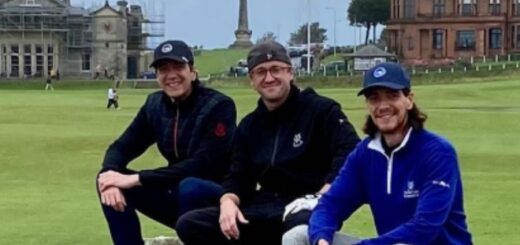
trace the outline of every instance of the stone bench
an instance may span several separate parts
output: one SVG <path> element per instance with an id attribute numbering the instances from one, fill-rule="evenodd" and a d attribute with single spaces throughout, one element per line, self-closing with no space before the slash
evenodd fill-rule
<path id="1" fill-rule="evenodd" d="M 150 238 L 145 238 L 145 245 L 183 245 L 183 244 L 177 237 L 173 237 L 159 236 L 160 237 Z"/>

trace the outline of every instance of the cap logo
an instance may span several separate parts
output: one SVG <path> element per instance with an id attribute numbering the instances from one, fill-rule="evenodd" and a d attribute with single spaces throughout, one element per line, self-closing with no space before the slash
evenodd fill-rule
<path id="1" fill-rule="evenodd" d="M 267 59 L 270 60 L 272 58 L 272 54 L 268 53 L 267 55 Z"/>
<path id="2" fill-rule="evenodd" d="M 173 48 L 171 44 L 169 43 L 164 44 L 161 48 L 161 52 L 163 53 L 167 53 L 171 52 Z"/>
<path id="3" fill-rule="evenodd" d="M 373 75 L 375 78 L 379 78 L 384 76 L 386 73 L 387 72 L 385 68 L 381 67 L 379 67 L 375 69 L 373 73 Z"/>

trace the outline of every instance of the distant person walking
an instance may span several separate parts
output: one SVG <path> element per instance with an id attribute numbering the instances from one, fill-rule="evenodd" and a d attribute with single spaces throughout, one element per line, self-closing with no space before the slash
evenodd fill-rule
<path id="1" fill-rule="evenodd" d="M 114 78 L 115 80 L 115 84 L 114 85 L 116 89 L 119 89 L 121 83 L 121 79 L 120 81 L 119 77 L 115 76 Z"/>
<path id="2" fill-rule="evenodd" d="M 51 72 L 49 71 L 47 76 L 45 88 L 46 91 L 49 90 L 53 91 L 54 90 L 53 87 L 52 83 Z"/>
<path id="3" fill-rule="evenodd" d="M 116 89 L 112 88 L 109 88 L 108 91 L 108 95 L 107 93 L 108 98 L 107 109 L 110 109 L 113 104 L 115 109 L 119 109 L 118 101 L 118 97 Z"/>
<path id="4" fill-rule="evenodd" d="M 100 64 L 97 65 L 95 71 L 96 69 L 94 79 L 98 80 L 97 79 L 99 78 L 102 68 Z"/>

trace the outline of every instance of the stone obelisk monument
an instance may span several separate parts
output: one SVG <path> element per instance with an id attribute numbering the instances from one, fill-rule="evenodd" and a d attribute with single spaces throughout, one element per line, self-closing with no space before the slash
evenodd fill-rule
<path id="1" fill-rule="evenodd" d="M 248 24 L 247 1 L 248 0 L 240 0 L 239 13 L 238 24 L 238 28 L 235 32 L 236 39 L 234 43 L 230 45 L 230 48 L 249 48 L 253 46 L 253 44 L 250 39 L 251 37 L 252 32 L 253 31 L 249 30 Z"/>

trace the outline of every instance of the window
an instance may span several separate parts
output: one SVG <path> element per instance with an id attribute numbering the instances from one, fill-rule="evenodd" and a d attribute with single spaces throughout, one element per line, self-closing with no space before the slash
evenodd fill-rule
<path id="1" fill-rule="evenodd" d="M 488 10 L 490 15 L 500 15 L 501 13 L 501 6 L 500 1 L 502 0 L 489 0 L 489 6 Z"/>
<path id="2" fill-rule="evenodd" d="M 17 45 L 11 45 L 11 53 L 16 54 L 16 56 L 19 52 L 19 46 Z"/>
<path id="3" fill-rule="evenodd" d="M 36 45 L 35 48 L 37 54 L 42 54 L 43 52 L 43 50 L 42 45 Z"/>
<path id="4" fill-rule="evenodd" d="M 90 54 L 83 54 L 82 57 L 82 71 L 90 71 Z"/>
<path id="5" fill-rule="evenodd" d="M 11 67 L 10 76 L 18 76 L 19 68 L 19 59 L 18 55 L 11 55 Z"/>
<path id="6" fill-rule="evenodd" d="M 404 18 L 414 18 L 415 16 L 415 0 L 404 0 Z"/>
<path id="7" fill-rule="evenodd" d="M 465 16 L 472 16 L 476 14 L 476 0 L 459 0 L 458 8 L 459 10 L 460 15 Z"/>
<path id="8" fill-rule="evenodd" d="M 466 50 L 474 50 L 475 48 L 475 32 L 473 31 L 457 31 L 457 36 L 456 45 L 457 49 Z"/>
<path id="9" fill-rule="evenodd" d="M 54 66 L 53 61 L 54 60 L 52 55 L 48 55 L 50 56 L 47 56 L 47 70 L 50 71 L 52 70 Z"/>
<path id="10" fill-rule="evenodd" d="M 53 47 L 49 45 L 47 49 L 47 53 L 49 54 L 53 54 Z"/>
<path id="11" fill-rule="evenodd" d="M 32 75 L 32 64 L 31 55 L 24 55 L 24 74 L 30 76 L 28 75 Z"/>
<path id="12" fill-rule="evenodd" d="M 444 0 L 434 0 L 433 3 L 433 16 L 436 17 L 442 17 L 444 14 L 444 9 L 445 5 Z"/>
<path id="13" fill-rule="evenodd" d="M 513 0 L 513 4 L 512 2 L 513 7 L 513 11 L 512 11 L 514 16 L 520 16 L 520 0 Z"/>
<path id="14" fill-rule="evenodd" d="M 435 49 L 440 50 L 438 49 L 443 49 L 443 35 L 444 31 L 441 29 L 434 29 L 433 32 L 433 41 L 432 48 Z"/>
<path id="15" fill-rule="evenodd" d="M 27 54 L 31 54 L 31 45 L 24 45 L 24 53 Z"/>
<path id="16" fill-rule="evenodd" d="M 39 55 L 37 56 L 36 57 L 36 72 L 37 76 L 42 76 L 43 74 L 43 57 L 45 56 Z"/>
<path id="17" fill-rule="evenodd" d="M 502 30 L 499 28 L 493 28 L 489 29 L 489 48 L 492 49 L 498 49 L 502 48 Z"/>
<path id="18" fill-rule="evenodd" d="M 515 41 L 516 39 L 514 37 L 515 30 L 515 26 L 511 26 L 511 37 L 513 38 L 510 38 L 511 43 L 511 47 L 513 48 L 517 48 L 516 44 L 515 46 Z"/>
<path id="19" fill-rule="evenodd" d="M 400 18 L 400 1 L 402 0 L 394 0 L 394 17 L 396 18 Z"/>
<path id="20" fill-rule="evenodd" d="M 520 26 L 516 26 L 516 48 L 520 48 Z"/>

